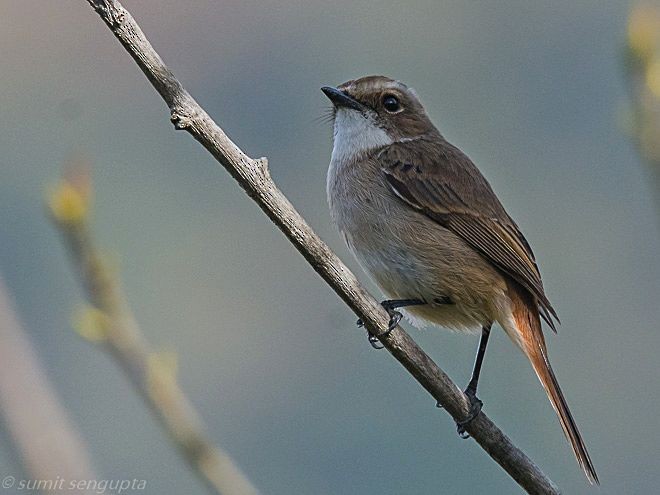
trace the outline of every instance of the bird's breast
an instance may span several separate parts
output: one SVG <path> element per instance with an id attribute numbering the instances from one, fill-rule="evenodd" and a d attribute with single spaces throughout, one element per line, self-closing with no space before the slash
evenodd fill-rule
<path id="1" fill-rule="evenodd" d="M 411 287 L 417 283 L 419 273 L 424 270 L 424 262 L 415 254 L 414 235 L 414 224 L 420 220 L 419 215 L 402 204 L 392 193 L 383 174 L 375 161 L 371 159 L 352 163 L 332 162 L 328 174 L 328 200 L 333 220 L 351 250 L 361 265 L 387 294 L 397 293 L 399 287 Z"/>
<path id="2" fill-rule="evenodd" d="M 412 307 L 408 313 L 421 319 L 457 329 L 473 328 L 492 319 L 493 311 L 489 301 L 500 298 L 503 290 L 501 276 L 482 257 L 455 234 L 407 205 L 395 196 L 375 160 L 350 163 L 331 163 L 328 175 L 328 199 L 333 220 L 351 250 L 362 267 L 388 297 L 394 299 L 420 298 L 429 301 L 449 296 L 453 305 L 424 306 Z"/>

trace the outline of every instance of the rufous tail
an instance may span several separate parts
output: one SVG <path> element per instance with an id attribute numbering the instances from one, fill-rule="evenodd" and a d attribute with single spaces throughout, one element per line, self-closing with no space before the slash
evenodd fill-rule
<path id="1" fill-rule="evenodd" d="M 512 311 L 517 333 L 513 338 L 529 359 L 558 417 L 565 435 L 569 441 L 579 464 L 591 484 L 599 484 L 599 480 L 585 444 L 570 411 L 549 361 L 540 321 L 538 309 L 532 297 L 518 285 L 514 282 L 509 282 L 509 293 L 512 304 Z"/>

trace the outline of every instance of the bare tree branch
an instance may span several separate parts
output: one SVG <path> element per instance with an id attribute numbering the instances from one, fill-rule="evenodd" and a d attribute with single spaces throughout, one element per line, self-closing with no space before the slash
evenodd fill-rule
<path id="1" fill-rule="evenodd" d="M 397 359 L 455 420 L 464 419 L 468 413 L 468 403 L 464 394 L 400 326 L 386 337 L 389 317 L 376 300 L 367 292 L 344 264 L 313 231 L 270 178 L 266 158 L 252 159 L 238 148 L 181 85 L 153 48 L 132 16 L 117 0 L 86 0 L 94 8 L 138 65 L 169 107 L 175 129 L 187 131 L 219 161 L 266 214 L 284 233 L 315 270 L 362 320 L 369 331 L 378 337 L 391 354 Z M 466 429 L 473 439 L 530 494 L 558 494 L 558 487 L 482 412 Z"/>
<path id="2" fill-rule="evenodd" d="M 92 307 L 85 311 L 84 322 L 79 324 L 79 332 L 91 340 L 96 341 L 111 354 L 148 405 L 195 472 L 200 476 L 212 493 L 227 495 L 258 495 L 258 491 L 251 483 L 227 453 L 216 446 L 208 439 L 202 420 L 179 385 L 173 367 L 167 363 L 164 355 L 153 351 L 136 322 L 126 302 L 117 276 L 108 266 L 94 244 L 88 222 L 90 205 L 91 185 L 87 173 L 71 174 L 54 189 L 49 198 L 49 206 L 53 221 L 63 235 L 73 261 Z"/>
<path id="3" fill-rule="evenodd" d="M 39 482 L 44 492 L 52 493 L 59 492 L 57 482 L 64 479 L 63 484 L 78 480 L 94 480 L 98 479 L 92 467 L 87 448 L 58 398 L 29 339 L 22 328 L 13 309 L 8 292 L 0 278 L 0 411 L 18 453 L 32 482 Z M 93 494 L 95 490 L 81 489 L 74 492 Z"/>

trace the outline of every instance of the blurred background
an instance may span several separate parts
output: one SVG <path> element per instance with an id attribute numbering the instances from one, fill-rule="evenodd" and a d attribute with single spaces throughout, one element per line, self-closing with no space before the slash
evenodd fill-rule
<path id="1" fill-rule="evenodd" d="M 173 132 L 165 105 L 86 1 L 3 0 L 0 9 L 0 268 L 19 318 L 70 417 L 87 446 L 100 478 L 147 480 L 146 493 L 199 493 L 205 488 L 181 459 L 114 362 L 71 329 L 71 315 L 84 299 L 59 236 L 44 212 L 44 189 L 59 178 L 63 164 L 81 155 L 92 162 L 95 193 L 94 231 L 97 241 L 117 263 L 128 299 L 147 338 L 158 348 L 173 349 L 178 353 L 179 380 L 207 424 L 209 437 L 228 451 L 263 494 L 327 494 L 520 493 L 519 487 L 473 442 L 459 439 L 452 421 L 386 351 L 372 351 L 355 318 L 224 170 L 188 134 Z M 441 132 L 470 155 L 488 179 L 535 249 L 548 293 L 563 322 L 558 336 L 548 335 L 551 359 L 601 478 L 600 494 L 653 493 L 660 482 L 658 410 L 660 240 L 654 176 L 631 139 L 631 92 L 625 60 L 630 2 L 609 0 L 537 2 L 509 0 L 374 2 L 366 1 L 130 0 L 124 1 L 162 57 L 198 101 L 248 155 L 269 157 L 273 178 L 324 240 L 368 283 L 330 223 L 325 197 L 325 175 L 331 149 L 331 127 L 316 120 L 328 103 L 318 88 L 368 74 L 386 74 L 414 86 Z M 487 413 L 568 494 L 593 494 L 574 460 L 554 414 L 529 365 L 502 332 L 496 332 L 487 356 L 480 391 Z M 432 329 L 411 331 L 412 335 L 461 387 L 468 382 L 478 339 Z M 0 476 L 27 477 L 6 430 L 0 434 Z"/>

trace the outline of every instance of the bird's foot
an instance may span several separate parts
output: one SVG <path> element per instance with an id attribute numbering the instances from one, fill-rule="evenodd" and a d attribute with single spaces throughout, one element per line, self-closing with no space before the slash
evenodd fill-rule
<path id="1" fill-rule="evenodd" d="M 380 303 L 388 313 L 390 317 L 388 328 L 381 336 L 382 337 L 389 335 L 399 323 L 404 315 L 394 309 L 394 308 L 399 306 L 394 306 L 391 301 L 386 300 Z M 380 342 L 379 338 L 368 331 L 368 340 L 373 348 L 379 350 L 384 348 Z M 361 319 L 357 319 L 357 327 L 363 327 L 364 323 Z"/>
<path id="2" fill-rule="evenodd" d="M 483 407 L 483 403 L 476 395 L 476 391 L 468 387 L 465 392 L 469 402 L 469 412 L 466 418 L 456 422 L 457 426 L 457 432 L 462 439 L 466 439 L 470 437 L 465 428 L 472 421 L 479 415 Z"/>

